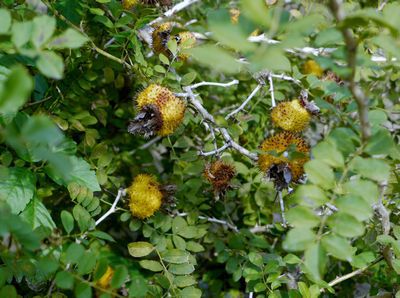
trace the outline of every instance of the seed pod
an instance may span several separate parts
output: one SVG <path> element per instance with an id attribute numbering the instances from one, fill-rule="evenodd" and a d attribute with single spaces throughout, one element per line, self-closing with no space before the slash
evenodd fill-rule
<path id="1" fill-rule="evenodd" d="M 181 60 L 185 60 L 190 56 L 184 51 L 191 48 L 196 44 L 196 39 L 193 33 L 189 32 L 190 31 L 181 32 L 175 35 L 171 35 L 173 24 L 169 22 L 158 25 L 156 25 L 152 34 L 152 48 L 155 54 L 162 54 L 171 59 L 173 58 L 173 54 L 171 52 L 168 48 L 168 41 L 175 39 L 182 52 L 183 49 L 183 53 L 179 53 L 177 58 Z"/>
<path id="2" fill-rule="evenodd" d="M 160 209 L 162 203 L 163 195 L 158 186 L 160 186 L 155 177 L 145 174 L 141 174 L 136 176 L 132 184 L 127 191 L 130 199 L 129 204 L 132 215 L 140 219 L 144 219 L 151 216 Z"/>
<path id="3" fill-rule="evenodd" d="M 309 60 L 305 62 L 303 66 L 303 73 L 306 74 L 312 74 L 318 77 L 322 77 L 322 76 L 324 72 L 320 65 L 315 61 L 313 60 Z"/>
<path id="4" fill-rule="evenodd" d="M 267 153 L 260 154 L 258 162 L 260 169 L 265 173 L 267 177 L 273 181 L 278 191 L 288 187 L 291 182 L 296 183 L 301 178 L 304 173 L 303 165 L 309 160 L 309 147 L 305 140 L 295 134 L 288 132 L 281 132 L 264 140 L 259 149 Z M 290 152 L 294 146 L 296 149 L 296 154 L 290 158 L 289 157 Z"/>
<path id="5" fill-rule="evenodd" d="M 137 106 L 140 111 L 136 117 L 129 123 L 128 131 L 133 134 L 140 134 L 146 137 L 154 135 L 156 133 L 161 136 L 165 136 L 173 133 L 183 120 L 186 107 L 184 102 L 173 94 L 169 89 L 155 84 L 151 84 L 137 96 Z"/>
<path id="6" fill-rule="evenodd" d="M 108 266 L 106 271 L 96 283 L 99 287 L 105 289 L 109 288 L 111 280 L 114 274 L 114 270 L 109 266 Z"/>
<path id="7" fill-rule="evenodd" d="M 235 175 L 236 175 L 236 171 L 233 165 L 231 165 L 221 160 L 218 160 L 210 164 L 207 164 L 204 171 L 204 177 L 212 184 L 214 191 L 218 194 L 222 194 L 230 188 L 230 182 Z"/>
<path id="8" fill-rule="evenodd" d="M 122 0 L 122 6 L 125 10 L 129 10 L 133 8 L 133 7 L 139 3 L 140 3 L 140 0 Z"/>
<path id="9" fill-rule="evenodd" d="M 275 125 L 287 131 L 295 132 L 299 132 L 303 130 L 307 127 L 309 123 L 311 118 L 310 114 L 306 108 L 302 104 L 302 102 L 297 99 L 294 100 L 280 103 L 272 110 L 271 115 L 272 120 Z"/>
<path id="10" fill-rule="evenodd" d="M 155 26 L 152 35 L 152 48 L 155 54 L 162 54 L 166 56 L 167 57 L 171 57 L 171 53 L 168 48 L 167 44 L 171 37 L 172 25 L 172 23 L 169 22 L 161 24 Z"/>

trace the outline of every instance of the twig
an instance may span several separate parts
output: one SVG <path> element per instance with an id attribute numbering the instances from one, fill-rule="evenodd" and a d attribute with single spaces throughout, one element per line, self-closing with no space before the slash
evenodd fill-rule
<path id="1" fill-rule="evenodd" d="M 281 74 L 277 75 L 277 74 L 270 73 L 270 76 L 273 78 L 284 80 L 290 81 L 296 83 L 296 84 L 300 84 L 300 80 L 298 80 L 289 76 L 285 75 L 286 74 Z"/>
<path id="2" fill-rule="evenodd" d="M 171 17 L 173 15 L 191 5 L 195 3 L 201 1 L 199 0 L 185 0 L 177 4 L 170 9 L 166 11 L 163 15 L 150 22 L 148 25 L 150 26 L 161 21 L 165 18 Z"/>
<path id="3" fill-rule="evenodd" d="M 383 257 L 380 257 L 376 259 L 371 263 L 367 265 L 348 274 L 338 277 L 330 282 L 329 281 L 329 286 L 332 287 L 342 282 L 355 276 L 360 274 L 365 271 L 369 268 L 383 260 Z M 325 291 L 325 289 L 320 289 L 320 291 L 321 293 Z"/>
<path id="4" fill-rule="evenodd" d="M 213 217 L 199 216 L 198 215 L 198 219 L 205 220 L 209 221 L 208 222 L 220 224 L 226 226 L 236 232 L 240 231 L 239 230 L 236 226 L 224 220 L 217 219 Z M 186 213 L 177 213 L 176 216 L 185 217 L 189 215 Z"/>
<path id="5" fill-rule="evenodd" d="M 97 226 L 110 215 L 115 212 L 116 208 L 117 205 L 122 196 L 124 196 L 126 195 L 126 191 L 124 189 L 120 189 L 119 188 L 118 193 L 112 205 L 108 211 L 95 222 L 95 226 Z"/>
<path id="6" fill-rule="evenodd" d="M 231 145 L 227 143 L 224 144 L 224 145 L 219 148 L 215 149 L 216 150 L 206 152 L 200 151 L 199 154 L 201 156 L 206 156 L 217 155 L 219 154 L 230 147 Z"/>
<path id="7" fill-rule="evenodd" d="M 269 91 L 271 95 L 271 106 L 274 107 L 276 106 L 275 96 L 274 93 L 274 89 L 273 80 L 271 74 L 268 75 L 269 87 L 270 85 Z"/>
<path id="8" fill-rule="evenodd" d="M 237 80 L 233 80 L 233 81 L 226 83 L 210 82 L 206 82 L 204 81 L 190 86 L 190 90 L 191 88 L 192 90 L 202 86 L 214 86 L 225 87 L 229 87 L 233 85 L 236 85 L 240 82 Z"/>
<path id="9" fill-rule="evenodd" d="M 282 224 L 285 228 L 287 225 L 287 223 L 285 215 L 285 209 L 282 193 L 281 191 L 278 191 L 278 194 L 280 206 L 282 219 Z"/>
<path id="10" fill-rule="evenodd" d="M 259 226 L 257 225 L 250 229 L 249 231 L 252 233 L 263 233 L 268 231 L 272 229 L 273 227 L 274 229 L 274 225 L 272 224 L 266 224 L 268 225 Z"/>
<path id="11" fill-rule="evenodd" d="M 348 78 L 350 86 L 350 89 L 356 101 L 358 108 L 358 114 L 360 122 L 361 130 L 361 137 L 364 144 L 370 137 L 371 135 L 371 130 L 369 121 L 368 116 L 368 99 L 366 95 L 360 87 L 355 80 L 356 70 L 357 66 L 356 64 L 358 43 L 351 29 L 343 26 L 338 29 L 340 29 L 344 38 L 347 49 L 347 62 L 350 69 L 351 73 Z M 342 22 L 345 18 L 345 14 L 342 5 L 342 0 L 330 0 L 331 11 L 338 22 Z"/>
<path id="12" fill-rule="evenodd" d="M 256 94 L 263 86 L 262 84 L 258 84 L 256 87 L 246 99 L 239 107 L 227 115 L 227 116 L 224 118 L 228 120 L 229 119 L 239 112 L 244 109 L 244 108 L 248 103 Z"/>

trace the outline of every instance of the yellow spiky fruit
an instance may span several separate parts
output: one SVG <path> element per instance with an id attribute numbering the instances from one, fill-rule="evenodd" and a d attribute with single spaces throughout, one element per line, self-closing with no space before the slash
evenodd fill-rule
<path id="1" fill-rule="evenodd" d="M 96 283 L 98 286 L 104 289 L 108 288 L 110 285 L 111 280 L 114 274 L 114 270 L 109 266 L 108 266 L 106 271 Z"/>
<path id="2" fill-rule="evenodd" d="M 181 60 L 187 60 L 189 56 L 186 52 L 185 50 L 187 50 L 194 47 L 196 43 L 196 39 L 193 33 L 186 31 L 187 32 L 182 32 L 178 33 L 175 37 L 177 40 L 180 49 L 180 53 L 178 54 L 178 58 Z"/>
<path id="3" fill-rule="evenodd" d="M 159 85 L 151 84 L 137 96 L 137 105 L 140 110 L 147 105 L 154 105 L 157 107 L 160 114 L 162 123 L 161 128 L 156 132 L 161 136 L 165 136 L 173 133 L 183 120 L 186 107 L 184 102 L 179 98 L 177 97 L 168 89 Z"/>
<path id="4" fill-rule="evenodd" d="M 294 132 L 299 132 L 303 130 L 307 127 L 309 123 L 311 118 L 310 114 L 307 110 L 301 103 L 298 99 L 293 99 L 295 100 L 280 103 L 275 107 L 273 109 L 271 113 L 271 117 L 274 124 L 284 130 Z"/>
<path id="5" fill-rule="evenodd" d="M 170 57 L 171 54 L 168 48 L 167 44 L 170 39 L 173 25 L 170 21 L 165 23 L 159 24 L 154 26 L 154 29 L 152 33 L 152 48 L 155 54 L 162 54 L 166 56 L 166 57 Z"/>
<path id="6" fill-rule="evenodd" d="M 267 152 L 260 154 L 258 162 L 259 168 L 266 174 L 273 165 L 286 164 L 291 172 L 292 178 L 291 182 L 297 182 L 304 173 L 303 165 L 309 160 L 309 147 L 305 140 L 295 134 L 288 132 L 282 132 L 264 140 L 260 147 L 261 150 Z M 290 160 L 287 156 L 291 146 L 295 146 L 297 152 L 301 153 L 301 156 L 298 156 Z"/>
<path id="7" fill-rule="evenodd" d="M 238 24 L 240 15 L 241 13 L 239 9 L 235 8 L 232 8 L 229 10 L 231 23 L 235 25 Z"/>
<path id="8" fill-rule="evenodd" d="M 129 10 L 133 8 L 133 7 L 139 3 L 140 3 L 140 0 L 122 0 L 122 6 L 125 10 Z"/>
<path id="9" fill-rule="evenodd" d="M 140 174 L 136 176 L 131 185 L 128 189 L 128 193 L 130 200 L 129 204 L 132 215 L 140 219 L 144 219 L 149 217 L 153 215 L 156 211 L 160 209 L 162 202 L 163 197 L 162 193 L 159 188 L 160 186 L 155 177 L 147 174 Z"/>
<path id="10" fill-rule="evenodd" d="M 303 66 L 303 73 L 306 74 L 312 74 L 318 77 L 322 77 L 322 76 L 324 72 L 320 65 L 315 61 L 313 60 L 309 60 L 305 62 Z"/>

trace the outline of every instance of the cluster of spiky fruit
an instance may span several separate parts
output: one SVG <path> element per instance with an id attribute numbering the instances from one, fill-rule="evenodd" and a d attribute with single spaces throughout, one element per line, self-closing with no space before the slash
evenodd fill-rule
<path id="1" fill-rule="evenodd" d="M 316 76 L 317 77 L 322 77 L 324 73 L 324 72 L 320 65 L 314 60 L 307 60 L 303 65 L 303 73 L 306 74 L 312 74 Z"/>
<path id="2" fill-rule="evenodd" d="M 147 174 L 141 174 L 136 176 L 131 185 L 128 189 L 127 192 L 129 196 L 129 205 L 132 215 L 140 219 L 144 219 L 152 216 L 155 212 L 159 210 L 162 204 L 163 199 L 163 195 L 160 189 L 160 185 L 157 181 L 155 177 Z"/>
<path id="3" fill-rule="evenodd" d="M 221 160 L 218 160 L 214 162 L 205 166 L 204 173 L 204 177 L 211 183 L 216 194 L 222 194 L 231 187 L 230 183 L 232 179 L 236 174 L 236 171 L 233 165 L 227 163 Z"/>
<path id="4" fill-rule="evenodd" d="M 151 84 L 139 94 L 136 100 L 137 106 L 140 112 L 138 114 L 130 123 L 128 129 L 130 133 L 143 135 L 147 137 L 157 134 L 161 136 L 165 136 L 173 133 L 175 130 L 181 123 L 184 117 L 186 106 L 184 102 L 173 94 L 169 89 L 156 84 Z"/>
<path id="5" fill-rule="evenodd" d="M 274 181 L 275 185 L 278 190 L 285 188 L 292 182 L 298 182 L 304 173 L 303 165 L 309 160 L 309 147 L 304 139 L 291 132 L 284 131 L 279 133 L 264 140 L 260 146 L 260 149 L 265 152 L 259 155 L 258 163 L 260 168 L 270 179 Z"/>
<path id="6" fill-rule="evenodd" d="M 174 56 L 168 48 L 168 42 L 175 39 L 180 49 L 180 51 L 177 57 L 180 60 L 185 60 L 189 57 L 185 50 L 189 49 L 194 47 L 196 43 L 196 39 L 192 32 L 186 31 L 171 35 L 173 27 L 173 23 L 169 22 L 155 25 L 152 35 L 152 48 L 155 54 L 162 54 L 171 59 Z"/>
<path id="7" fill-rule="evenodd" d="M 170 0 L 122 0 L 122 5 L 124 9 L 128 10 L 132 9 L 135 5 L 139 4 L 143 4 L 150 5 L 159 4 L 163 6 L 167 6 L 171 5 L 172 1 Z"/>

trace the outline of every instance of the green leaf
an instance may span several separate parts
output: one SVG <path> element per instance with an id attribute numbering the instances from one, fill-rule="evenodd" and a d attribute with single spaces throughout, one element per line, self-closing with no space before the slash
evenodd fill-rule
<path id="1" fill-rule="evenodd" d="M 197 284 L 197 283 L 196 279 L 192 276 L 188 275 L 189 276 L 176 276 L 174 279 L 174 284 L 181 288 L 188 287 Z"/>
<path id="2" fill-rule="evenodd" d="M 76 286 L 74 290 L 75 296 L 73 297 L 80 298 L 91 298 L 92 296 L 92 289 L 90 285 L 85 282 L 79 282 Z"/>
<path id="3" fill-rule="evenodd" d="M 99 239 L 107 240 L 108 241 L 112 242 L 116 242 L 112 236 L 105 232 L 101 231 L 93 231 L 88 234 L 91 235 Z"/>
<path id="4" fill-rule="evenodd" d="M 128 271 L 126 267 L 122 265 L 120 265 L 116 267 L 110 283 L 112 288 L 116 289 L 120 288 L 123 283 L 124 283 L 128 276 Z"/>
<path id="5" fill-rule="evenodd" d="M 323 162 L 318 160 L 312 160 L 308 162 L 304 166 L 306 174 L 311 182 L 320 186 L 325 189 L 331 189 L 334 185 L 334 183 L 335 179 L 334 174 L 331 168 Z"/>
<path id="6" fill-rule="evenodd" d="M 191 274 L 194 270 L 194 266 L 191 264 L 172 264 L 169 266 L 169 270 L 172 274 L 179 275 L 184 275 Z"/>
<path id="7" fill-rule="evenodd" d="M 163 261 L 165 261 L 171 263 L 178 264 L 187 263 L 189 260 L 189 255 L 186 251 L 177 249 L 169 249 L 161 254 Z"/>
<path id="8" fill-rule="evenodd" d="M 236 73 L 240 71 L 240 65 L 238 61 L 228 52 L 216 46 L 212 45 L 204 45 L 188 50 L 188 52 L 197 60 L 201 63 L 210 67 L 214 70 L 229 73 Z"/>
<path id="9" fill-rule="evenodd" d="M 71 213 L 65 210 L 64 209 L 61 213 L 61 220 L 64 228 L 68 235 L 73 230 L 74 226 L 74 221 L 73 217 Z"/>
<path id="10" fill-rule="evenodd" d="M 51 229 L 57 228 L 49 212 L 45 206 L 43 204 L 38 197 L 35 196 L 30 202 L 20 216 L 26 220 L 30 225 L 31 226 L 33 230 L 34 229 L 41 226 L 46 227 L 47 227 Z"/>
<path id="11" fill-rule="evenodd" d="M 68 263 L 77 263 L 84 254 L 85 252 L 85 250 L 83 246 L 77 243 L 71 243 L 66 251 L 65 256 L 67 264 Z"/>
<path id="12" fill-rule="evenodd" d="M 181 291 L 181 296 L 187 298 L 198 298 L 202 297 L 202 293 L 200 289 L 192 287 L 187 287 Z"/>
<path id="13" fill-rule="evenodd" d="M 381 155 L 385 156 L 388 155 L 395 146 L 395 144 L 389 132 L 385 129 L 380 129 L 369 139 L 367 144 L 364 150 L 367 153 L 371 155 Z"/>
<path id="14" fill-rule="evenodd" d="M 380 182 L 387 181 L 389 177 L 390 171 L 390 167 L 385 161 L 377 159 L 356 157 L 353 163 L 353 170 L 358 173 L 362 176 Z"/>
<path id="15" fill-rule="evenodd" d="M 0 9 L 0 34 L 2 34 L 7 33 L 11 25 L 12 19 L 11 20 L 11 15 L 9 11 L 5 9 Z"/>
<path id="16" fill-rule="evenodd" d="M 55 278 L 56 286 L 62 289 L 72 289 L 74 284 L 74 279 L 70 272 L 64 271 L 60 271 L 62 272 L 58 272 Z"/>
<path id="17" fill-rule="evenodd" d="M 49 48 L 62 49 L 66 48 L 75 49 L 80 47 L 85 44 L 88 40 L 88 38 L 84 36 L 79 32 L 71 28 L 69 28 L 60 35 L 52 39 L 50 43 L 48 45 Z"/>
<path id="18" fill-rule="evenodd" d="M 361 268 L 368 265 L 368 264 L 373 262 L 375 260 L 375 256 L 374 253 L 370 252 L 363 252 L 353 257 L 352 266 L 353 266 L 357 268 Z"/>
<path id="19" fill-rule="evenodd" d="M 181 84 L 184 86 L 186 86 L 192 83 L 195 79 L 197 75 L 197 73 L 195 72 L 191 72 L 186 74 L 182 77 L 181 82 Z"/>
<path id="20" fill-rule="evenodd" d="M 40 54 L 36 64 L 41 73 L 46 76 L 53 79 L 62 79 L 63 77 L 64 67 L 64 63 L 62 57 L 55 53 L 50 51 L 44 51 L 40 53 Z"/>
<path id="21" fill-rule="evenodd" d="M 9 168 L 5 179 L 0 179 L 0 201 L 6 201 L 11 208 L 11 211 L 16 214 L 24 210 L 27 205 L 32 199 L 34 195 L 35 189 L 36 180 L 34 175 L 28 170 L 24 168 Z"/>
<path id="22" fill-rule="evenodd" d="M 79 227 L 82 232 L 87 230 L 92 226 L 94 225 L 94 221 L 91 217 L 87 210 L 80 205 L 75 205 L 72 212 L 74 217 L 77 222 Z"/>
<path id="23" fill-rule="evenodd" d="M 328 225 L 331 227 L 332 231 L 341 236 L 350 238 L 352 237 L 356 237 L 360 236 L 364 234 L 364 228 L 363 224 L 354 217 L 346 213 L 340 211 L 332 215 L 328 220 Z"/>
<path id="24" fill-rule="evenodd" d="M 335 168 L 342 168 L 344 165 L 344 160 L 343 156 L 340 151 L 338 151 L 335 144 L 328 141 L 322 141 L 316 146 L 312 149 L 312 152 L 315 158 L 326 163 L 328 165 Z"/>
<path id="25" fill-rule="evenodd" d="M 313 211 L 306 207 L 302 206 L 297 206 L 295 207 L 290 209 L 287 214 L 286 216 L 289 223 L 293 225 L 294 227 L 311 228 L 316 226 L 319 225 L 320 221 L 319 216 L 315 215 Z"/>
<path id="26" fill-rule="evenodd" d="M 33 30 L 31 38 L 32 44 L 38 49 L 40 48 L 50 39 L 54 32 L 56 27 L 56 21 L 54 17 L 51 17 L 47 15 L 43 15 L 41 16 L 35 17 L 33 20 Z"/>
<path id="27" fill-rule="evenodd" d="M 284 51 L 280 48 L 276 47 L 269 46 L 269 47 L 259 51 L 249 59 L 252 63 L 252 67 L 257 71 L 261 70 L 266 69 L 273 71 L 291 71 L 291 65 L 289 59 L 285 55 Z"/>
<path id="28" fill-rule="evenodd" d="M 174 218 L 172 222 L 172 230 L 174 234 L 178 234 L 182 231 L 187 227 L 187 224 L 185 220 L 181 217 L 178 216 Z"/>
<path id="29" fill-rule="evenodd" d="M 163 268 L 161 264 L 159 262 L 151 260 L 141 260 L 139 263 L 142 268 L 155 272 L 158 272 L 163 270 Z"/>
<path id="30" fill-rule="evenodd" d="M 362 198 L 371 206 L 375 203 L 377 202 L 379 195 L 379 190 L 377 185 L 371 181 L 359 179 L 355 180 L 352 180 L 344 184 L 344 191 L 348 194 L 356 196 L 360 196 Z"/>
<path id="31" fill-rule="evenodd" d="M 319 207 L 325 204 L 329 200 L 327 196 L 323 190 L 317 186 L 315 185 L 299 185 L 295 193 L 295 197 L 297 202 L 302 205 L 304 205 L 315 208 Z"/>
<path id="32" fill-rule="evenodd" d="M 261 254 L 255 252 L 251 252 L 248 254 L 248 258 L 250 262 L 256 266 L 261 267 L 263 264 L 263 258 Z"/>
<path id="33" fill-rule="evenodd" d="M 12 68 L 4 81 L 0 81 L 0 114 L 11 113 L 17 112 L 20 107 L 22 107 L 27 100 L 33 88 L 33 82 L 31 77 L 25 68 L 21 66 L 17 66 Z"/>
<path id="34" fill-rule="evenodd" d="M 326 270 L 327 263 L 328 259 L 325 251 L 323 247 L 318 243 L 314 243 L 306 249 L 304 256 L 304 264 L 307 273 L 311 276 L 312 280 L 317 281 L 321 280 Z"/>
<path id="35" fill-rule="evenodd" d="M 90 170 L 90 166 L 84 159 L 73 156 L 67 158 L 71 162 L 72 168 L 70 172 L 64 173 L 59 172 L 61 169 L 56 168 L 52 165 L 49 165 L 46 169 L 47 174 L 56 182 L 63 185 L 67 187 L 70 183 L 75 182 L 81 186 L 83 186 L 94 192 L 95 191 L 100 191 L 101 189 L 94 171 Z"/>
<path id="36" fill-rule="evenodd" d="M 309 229 L 299 228 L 296 228 L 292 229 L 287 233 L 286 238 L 283 243 L 283 248 L 288 251 L 300 251 L 304 250 L 310 245 L 313 243 L 316 237 L 315 233 L 311 230 Z"/>
<path id="37" fill-rule="evenodd" d="M 132 276 L 131 278 L 131 282 L 129 288 L 129 297 L 143 297 L 147 294 L 148 290 L 147 280 L 143 277 L 140 275 L 136 275 L 138 276 Z"/>
<path id="38" fill-rule="evenodd" d="M 188 241 L 186 244 L 186 249 L 192 252 L 201 252 L 205 250 L 205 248 L 200 244 L 196 242 L 192 241 Z"/>
<path id="39" fill-rule="evenodd" d="M 351 262 L 356 249 L 351 246 L 348 240 L 339 236 L 332 234 L 321 237 L 323 238 L 322 239 L 322 245 L 327 252 L 336 258 L 345 261 Z"/>
<path id="40" fill-rule="evenodd" d="M 14 22 L 11 29 L 12 35 L 11 39 L 14 44 L 17 48 L 21 48 L 23 46 L 31 39 L 32 29 L 33 26 L 31 21 L 27 22 Z"/>
<path id="41" fill-rule="evenodd" d="M 244 0 L 240 3 L 242 3 L 242 10 L 245 15 L 252 20 L 257 24 L 259 24 L 268 27 L 270 26 L 270 18 L 267 16 L 269 15 L 267 7 L 264 0 Z"/>
<path id="42" fill-rule="evenodd" d="M 349 214 L 356 218 L 359 221 L 363 221 L 369 219 L 372 215 L 373 213 L 372 206 L 362 198 L 360 196 L 348 195 L 346 196 L 340 197 L 340 198 L 336 200 L 336 205 L 338 208 L 340 212 Z"/>
<path id="43" fill-rule="evenodd" d="M 293 254 L 289 254 L 287 255 L 283 258 L 283 259 L 285 263 L 290 264 L 300 264 L 302 261 L 299 257 Z"/>
<path id="44" fill-rule="evenodd" d="M 128 250 L 130 255 L 134 257 L 143 257 L 148 255 L 154 250 L 154 246 L 151 243 L 139 241 L 140 242 L 133 242 L 128 244 Z"/>

